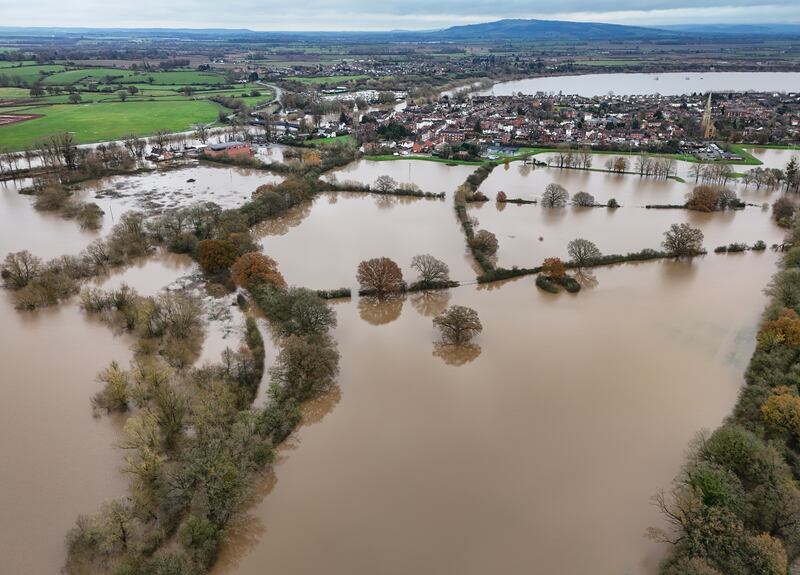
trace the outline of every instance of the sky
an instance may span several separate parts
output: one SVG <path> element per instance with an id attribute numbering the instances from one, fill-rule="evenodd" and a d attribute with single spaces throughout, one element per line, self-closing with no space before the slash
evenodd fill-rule
<path id="1" fill-rule="evenodd" d="M 254 30 L 365 30 L 428 29 L 497 20 L 503 18 L 531 18 L 602 22 L 637 25 L 737 23 L 743 24 L 784 23 L 800 23 L 800 0 L 558 0 L 435 0 L 302 0 L 298 2 L 267 0 L 0 0 L 0 26 L 221 28 L 248 28 Z"/>

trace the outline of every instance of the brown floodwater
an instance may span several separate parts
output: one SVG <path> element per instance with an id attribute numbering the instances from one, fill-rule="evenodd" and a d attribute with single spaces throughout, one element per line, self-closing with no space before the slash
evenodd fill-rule
<path id="1" fill-rule="evenodd" d="M 647 499 L 678 472 L 687 441 L 702 427 L 715 427 L 732 408 L 764 300 L 761 290 L 774 270 L 774 252 L 701 257 L 692 263 L 658 262 L 598 269 L 580 294 L 551 296 L 536 289 L 531 278 L 383 302 L 356 298 L 333 303 L 340 323 L 335 333 L 341 355 L 340 391 L 306 408 L 306 424 L 282 452 L 274 473 L 259 486 L 259 500 L 224 549 L 218 573 L 262 573 L 266 564 L 279 573 L 517 572 L 532 569 L 556 573 L 653 573 L 661 549 L 643 537 L 644 529 L 661 521 Z M 15 312 L 8 293 L 0 293 L 0 363 L 5 367 L 0 405 L 1 504 L 0 545 L 9 572 L 55 573 L 64 562 L 64 536 L 78 515 L 125 491 L 120 452 L 112 446 L 121 434 L 121 418 L 92 418 L 89 398 L 99 389 L 95 374 L 113 358 L 127 365 L 131 341 L 81 314 L 74 299 L 55 309 L 32 313 Z M 355 269 L 360 260 L 385 255 L 397 261 L 411 280 L 410 260 L 416 253 L 430 253 L 447 262 L 455 279 L 470 280 L 476 275 L 453 210 L 450 192 L 474 169 L 426 162 L 360 162 L 348 178 L 369 183 L 385 172 L 400 181 L 411 163 L 412 176 L 427 191 L 448 191 L 447 201 L 372 196 L 358 193 L 325 194 L 258 230 L 265 252 L 277 259 L 289 283 L 316 288 L 355 287 Z M 589 172 L 534 170 L 524 174 L 517 164 L 495 170 L 482 189 L 505 189 L 510 196 L 536 197 L 550 181 L 621 201 L 620 210 L 544 210 L 537 206 L 473 206 L 469 212 L 499 237 L 501 265 L 537 265 L 545 255 L 561 255 L 569 238 L 586 236 L 608 253 L 658 246 L 662 232 L 672 221 L 690 221 L 704 228 L 707 248 L 733 241 L 777 241 L 783 234 L 759 208 L 720 214 L 646 211 L 634 206 L 680 198 L 692 185 Z M 215 197 L 236 206 L 269 175 L 197 165 L 194 189 L 179 170 L 102 183 L 118 191 L 120 211 L 154 199 L 165 206 Z M 32 210 L 31 199 L 7 184 L 0 189 L 0 254 L 27 248 L 44 259 L 78 251 L 100 234 L 80 231 L 76 223 Z M 127 283 L 146 295 L 193 285 L 196 268 L 187 257 L 157 254 L 96 282 L 106 288 Z M 470 305 L 479 312 L 485 329 L 473 348 L 454 350 L 435 345 L 431 317 L 450 304 Z M 206 302 L 208 336 L 199 362 L 216 360 L 223 349 L 239 344 L 244 319 L 228 298 Z M 267 336 L 267 363 L 273 362 L 278 346 Z"/>
<path id="2" fill-rule="evenodd" d="M 546 168 L 533 169 L 519 164 L 511 164 L 508 169 L 497 167 L 480 188 L 491 200 L 487 202 L 470 204 L 468 213 L 479 221 L 479 226 L 496 234 L 500 247 L 497 257 L 498 264 L 505 267 L 532 267 L 540 264 L 545 257 L 567 258 L 566 246 L 569 241 L 579 237 L 593 241 L 604 254 L 625 253 L 646 248 L 660 249 L 664 231 L 673 223 L 688 223 L 701 229 L 705 235 L 704 245 L 709 252 L 719 245 L 742 242 L 751 245 L 760 239 L 770 245 L 781 241 L 785 232 L 774 224 L 770 211 L 760 207 L 763 202 L 772 202 L 782 194 L 778 191 L 759 190 L 737 186 L 736 191 L 744 201 L 758 205 L 739 210 L 714 213 L 702 213 L 680 209 L 644 209 L 646 204 L 676 204 L 685 202 L 685 196 L 694 185 L 670 180 L 654 180 L 632 175 L 616 175 L 600 172 Z M 582 190 L 593 194 L 598 203 L 604 203 L 613 197 L 623 206 L 617 209 L 568 207 L 555 209 L 534 205 L 498 204 L 493 200 L 497 192 L 503 190 L 509 196 L 537 200 L 550 182 L 560 183 L 572 194 Z"/>
<path id="3" fill-rule="evenodd" d="M 460 165 L 454 165 L 450 166 L 441 162 L 399 159 L 394 161 L 381 161 L 362 159 L 331 172 L 328 178 L 334 177 L 341 183 L 351 181 L 368 185 L 374 184 L 375 180 L 382 175 L 388 175 L 399 183 L 413 183 L 419 186 L 423 191 L 435 193 L 445 192 L 449 195 L 475 170 L 476 166 Z"/>
<path id="4" fill-rule="evenodd" d="M 337 303 L 341 393 L 312 405 L 308 422 L 282 452 L 273 474 L 261 484 L 258 501 L 224 550 L 215 574 L 256 575 L 268 570 L 288 575 L 366 573 L 591 573 L 601 575 L 654 574 L 662 549 L 644 537 L 646 527 L 662 524 L 648 498 L 671 481 L 680 467 L 688 440 L 701 428 L 717 426 L 733 405 L 754 340 L 754 331 L 764 300 L 761 290 L 775 266 L 774 253 L 702 258 L 693 262 L 656 262 L 596 269 L 596 285 L 575 296 L 543 294 L 529 277 L 490 288 L 468 286 L 426 297 L 420 295 L 391 303 L 363 305 L 363 300 Z M 469 305 L 479 312 L 484 328 L 473 350 L 437 349 L 430 315 L 449 304 Z"/>
<path id="5" fill-rule="evenodd" d="M 446 262 L 450 268 L 451 276 L 460 280 L 473 280 L 475 274 L 450 200 L 408 198 L 345 192 L 320 194 L 313 203 L 297 207 L 276 221 L 263 224 L 257 230 L 264 252 L 279 262 L 281 271 L 289 283 L 316 289 L 330 289 L 356 286 L 356 269 L 360 261 L 377 257 L 389 257 L 397 262 L 407 280 L 415 280 L 416 274 L 410 267 L 412 256 L 426 252 Z"/>

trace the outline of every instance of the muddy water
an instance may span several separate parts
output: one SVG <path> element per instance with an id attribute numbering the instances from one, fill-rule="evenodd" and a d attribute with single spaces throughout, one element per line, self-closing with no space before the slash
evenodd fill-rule
<path id="1" fill-rule="evenodd" d="M 436 200 L 347 193 L 323 193 L 310 205 L 301 206 L 275 222 L 268 222 L 257 230 L 264 252 L 279 262 L 281 271 L 289 283 L 316 289 L 330 289 L 356 286 L 356 269 L 360 261 L 376 257 L 389 257 L 399 264 L 407 281 L 417 277 L 410 267 L 412 256 L 428 252 L 448 264 L 453 278 L 468 280 L 475 277 L 450 200 Z"/>
<path id="2" fill-rule="evenodd" d="M 567 257 L 566 246 L 570 240 L 581 237 L 595 242 L 603 253 L 625 253 L 646 248 L 660 249 L 663 233 L 673 223 L 688 223 L 701 229 L 705 236 L 704 246 L 711 252 L 716 246 L 739 242 L 750 244 L 762 239 L 769 245 L 780 242 L 785 234 L 771 219 L 771 211 L 749 205 L 743 210 L 709 214 L 682 210 L 659 210 L 642 208 L 648 204 L 682 204 L 693 185 L 669 180 L 643 179 L 636 176 L 551 168 L 529 169 L 513 164 L 507 169 L 497 167 L 480 188 L 491 200 L 482 204 L 471 204 L 468 213 L 479 221 L 479 226 L 496 234 L 500 244 L 497 260 L 499 265 L 527 267 L 538 266 L 545 257 Z M 498 191 L 504 190 L 509 197 L 539 198 L 546 185 L 552 182 L 560 183 L 572 194 L 582 190 L 593 194 L 599 204 L 615 197 L 622 207 L 617 209 L 568 207 L 560 209 L 547 209 L 537 205 L 496 204 L 493 200 Z M 760 205 L 775 200 L 781 193 L 738 186 L 736 191 L 744 201 Z"/>
<path id="3" fill-rule="evenodd" d="M 519 93 L 532 94 L 539 92 L 548 92 L 580 95 L 589 97 L 605 95 L 610 92 L 620 95 L 649 94 L 677 95 L 711 91 L 795 91 L 800 83 L 800 74 L 791 72 L 681 72 L 656 74 L 633 73 L 594 74 L 532 78 L 499 83 L 488 90 L 479 93 L 503 96 Z"/>
<path id="4" fill-rule="evenodd" d="M 763 168 L 775 168 L 783 170 L 794 156 L 800 162 L 800 149 L 777 149 L 755 148 L 746 150 L 763 163 Z"/>
<path id="5" fill-rule="evenodd" d="M 440 162 L 413 160 L 381 161 L 362 159 L 329 173 L 340 182 L 352 181 L 367 185 L 373 184 L 377 178 L 383 175 L 388 175 L 400 183 L 416 183 L 423 191 L 435 193 L 444 192 L 449 194 L 453 191 L 475 170 L 475 166 L 458 165 L 450 166 Z"/>
<path id="6" fill-rule="evenodd" d="M 135 175 L 106 178 L 84 184 L 82 199 L 96 202 L 105 212 L 101 234 L 108 231 L 124 212 L 134 210 L 155 213 L 196 203 L 213 202 L 224 208 L 235 208 L 246 202 L 259 185 L 281 182 L 284 177 L 261 170 L 198 163 L 177 169 L 160 169 Z"/>
<path id="7" fill-rule="evenodd" d="M 528 277 L 490 290 L 468 285 L 424 301 L 412 299 L 375 308 L 358 302 L 338 303 L 336 336 L 341 354 L 341 396 L 315 406 L 311 425 L 303 427 L 260 490 L 262 497 L 223 553 L 216 574 L 250 575 L 271 571 L 288 575 L 366 573 L 540 573 L 653 574 L 662 550 L 642 536 L 646 527 L 661 523 L 648 499 L 658 488 L 667 486 L 682 462 L 687 442 L 700 428 L 716 426 L 732 408 L 753 343 L 754 330 L 764 301 L 761 289 L 774 269 L 774 253 L 710 258 L 692 263 L 661 262 L 597 269 L 597 285 L 575 296 L 543 294 Z M 468 305 L 479 312 L 484 329 L 472 354 L 436 353 L 430 313 L 448 304 Z"/>

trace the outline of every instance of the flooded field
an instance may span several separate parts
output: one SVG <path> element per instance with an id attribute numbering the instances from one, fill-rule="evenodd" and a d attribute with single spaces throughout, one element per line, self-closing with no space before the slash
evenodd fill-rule
<path id="1" fill-rule="evenodd" d="M 383 175 L 388 175 L 401 184 L 406 183 L 413 183 L 419 186 L 425 192 L 437 193 L 444 192 L 450 194 L 475 170 L 475 166 L 459 165 L 450 166 L 440 162 L 413 160 L 379 161 L 362 159 L 329 173 L 328 178 L 334 177 L 340 182 L 352 181 L 366 185 L 372 185 L 377 178 Z"/>
<path id="2" fill-rule="evenodd" d="M 662 551 L 642 534 L 661 520 L 647 499 L 677 473 L 687 442 L 700 428 L 716 426 L 732 407 L 753 345 L 754 329 L 764 301 L 761 290 L 774 268 L 774 253 L 733 258 L 711 257 L 692 263 L 661 262 L 597 269 L 597 286 L 575 296 L 543 294 L 529 277 L 489 289 L 467 286 L 426 298 L 420 296 L 373 306 L 354 301 L 337 304 L 341 393 L 313 405 L 309 419 L 259 490 L 261 498 L 224 551 L 215 574 L 255 575 L 269 569 L 284 574 L 345 573 L 518 573 L 527 571 L 607 575 L 653 573 Z M 472 354 L 437 352 L 430 315 L 449 304 L 469 305 L 478 311 L 485 327 Z"/>
<path id="3" fill-rule="evenodd" d="M 486 203 L 469 205 L 469 214 L 479 220 L 479 226 L 496 234 L 499 240 L 498 265 L 506 267 L 532 267 L 540 264 L 544 258 L 554 256 L 567 259 L 566 246 L 570 240 L 580 237 L 594 242 L 603 253 L 625 253 L 646 248 L 659 249 L 663 233 L 673 223 L 688 223 L 701 229 L 705 236 L 704 246 L 710 251 L 717 246 L 740 241 L 751 245 L 760 239 L 769 245 L 781 242 L 785 232 L 774 224 L 770 210 L 759 207 L 765 202 L 771 203 L 782 194 L 778 191 L 747 189 L 740 185 L 735 188 L 742 200 L 759 206 L 748 206 L 743 210 L 712 213 L 702 213 L 679 209 L 644 209 L 647 204 L 683 204 L 694 183 L 685 184 L 672 180 L 654 180 L 632 175 L 619 175 L 597 172 L 551 168 L 532 169 L 512 164 L 508 169 L 496 168 L 479 189 L 491 199 Z M 493 200 L 498 191 L 505 191 L 510 198 L 538 199 L 547 185 L 553 182 L 560 184 L 572 194 L 581 191 L 590 192 L 602 205 L 614 197 L 622 207 L 617 209 L 568 207 L 556 209 L 544 208 L 538 205 L 498 204 Z"/>
<path id="4" fill-rule="evenodd" d="M 657 74 L 639 73 L 588 74 L 584 75 L 540 77 L 498 83 L 488 90 L 479 93 L 483 95 L 505 96 L 520 93 L 529 94 L 553 92 L 591 97 L 612 93 L 620 95 L 649 94 L 677 95 L 713 91 L 796 91 L 800 83 L 800 72 L 674 72 Z"/>
<path id="5" fill-rule="evenodd" d="M 341 356 L 340 391 L 306 407 L 306 424 L 281 452 L 275 471 L 259 486 L 257 502 L 224 549 L 216 574 L 256 575 L 268 567 L 280 574 L 342 573 L 515 573 L 536 567 L 548 573 L 651 574 L 662 550 L 642 536 L 646 527 L 661 523 L 648 498 L 676 475 L 688 440 L 701 428 L 717 426 L 735 401 L 765 298 L 761 292 L 776 265 L 774 252 L 723 255 L 710 254 L 691 263 L 664 261 L 597 269 L 580 295 L 550 295 L 535 288 L 533 278 L 378 302 L 359 298 L 333 302 L 339 321 L 335 334 Z M 0 547 L 12 572 L 56 573 L 64 560 L 64 536 L 78 515 L 125 491 L 121 453 L 112 447 L 122 431 L 120 419 L 92 417 L 89 399 L 97 391 L 96 372 L 113 359 L 128 364 L 130 341 L 80 313 L 74 300 L 37 314 L 14 311 L 8 292 L 0 296 L 0 359 L 7 370 L 0 400 L 1 503 L 15 521 L 0 528 Z M 673 222 L 688 221 L 703 228 L 706 248 L 735 241 L 778 241 L 784 234 L 760 207 L 716 214 L 643 210 L 644 203 L 679 203 L 693 185 L 592 172 L 526 168 L 517 163 L 496 169 L 480 188 L 493 199 L 469 212 L 499 237 L 499 265 L 538 265 L 544 256 L 565 255 L 566 242 L 579 236 L 591 239 L 606 253 L 659 247 L 662 232 Z M 277 260 L 288 283 L 318 289 L 354 287 L 356 266 L 363 259 L 386 256 L 396 260 L 410 281 L 412 255 L 428 252 L 449 264 L 452 278 L 472 282 L 476 273 L 453 209 L 452 192 L 475 167 L 411 161 L 359 162 L 337 172 L 338 179 L 371 183 L 382 174 L 448 195 L 445 201 L 389 197 L 357 193 L 327 193 L 256 230 L 264 252 Z M 198 200 L 236 206 L 271 174 L 199 165 L 186 169 L 104 181 L 86 193 L 114 190 L 114 215 L 150 202 L 155 210 Z M 101 233 L 81 232 L 77 223 L 34 211 L 31 200 L 8 184 L 0 189 L 0 255 L 25 248 L 44 258 L 78 251 Z M 96 282 L 105 289 L 126 283 L 144 294 L 192 285 L 198 269 L 188 257 L 158 253 Z M 476 308 L 485 328 L 475 347 L 457 352 L 436 345 L 431 317 L 453 303 Z M 623 207 L 549 210 L 534 205 L 497 207 L 493 196 L 502 189 L 511 197 L 535 198 L 552 181 L 594 194 L 599 202 L 615 197 Z M 207 302 L 207 339 L 198 363 L 217 360 L 224 347 L 238 346 L 243 318 L 229 297 Z M 772 202 L 777 194 L 736 188 L 748 203 Z M 266 337 L 268 364 L 278 350 Z"/>
<path id="6" fill-rule="evenodd" d="M 360 261 L 376 257 L 389 257 L 399 264 L 407 280 L 416 278 L 410 267 L 411 258 L 416 254 L 429 253 L 446 262 L 450 268 L 451 276 L 460 280 L 472 280 L 475 276 L 453 208 L 451 201 L 346 193 L 323 193 L 310 205 L 299 206 L 277 221 L 267 222 L 257 229 L 265 253 L 278 261 L 281 271 L 289 283 L 316 289 L 333 289 L 341 287 L 356 287 L 356 269 Z"/>

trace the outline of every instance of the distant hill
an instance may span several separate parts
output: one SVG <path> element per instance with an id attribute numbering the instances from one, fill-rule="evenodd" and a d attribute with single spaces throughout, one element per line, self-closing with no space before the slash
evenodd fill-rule
<path id="1" fill-rule="evenodd" d="M 510 41 L 551 40 L 577 41 L 585 40 L 648 40 L 683 36 L 679 30 L 672 31 L 653 28 L 597 23 L 526 19 L 506 19 L 493 22 L 456 26 L 428 33 L 438 39 L 448 41 L 463 40 L 505 40 Z"/>

